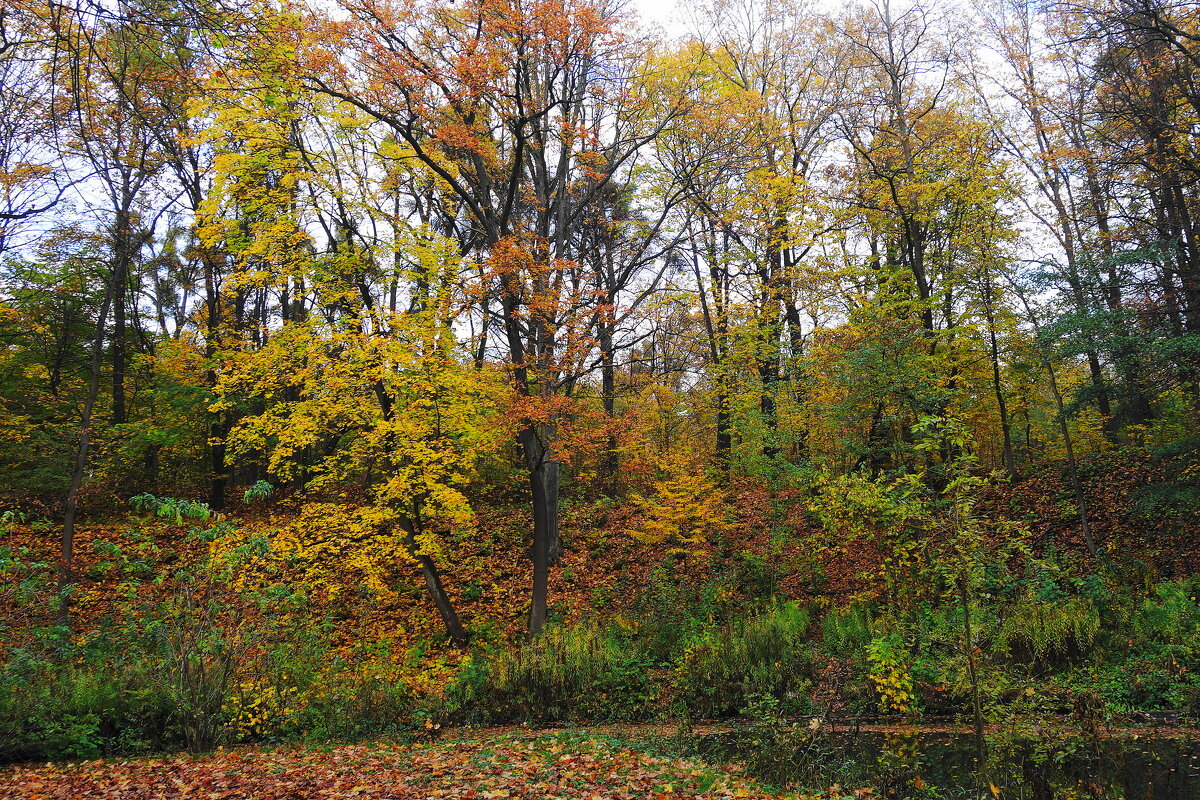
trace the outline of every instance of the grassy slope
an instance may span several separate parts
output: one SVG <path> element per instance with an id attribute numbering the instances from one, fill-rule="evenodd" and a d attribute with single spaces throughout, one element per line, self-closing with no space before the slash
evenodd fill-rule
<path id="1" fill-rule="evenodd" d="M 728 491 L 729 524 L 723 532 L 675 559 L 677 579 L 720 584 L 733 592 L 732 603 L 773 587 L 779 595 L 838 604 L 859 592 L 873 591 L 879 559 L 869 545 L 829 541 L 806 518 L 804 496 L 798 491 L 772 491 L 745 480 Z M 349 541 L 319 551 L 303 567 L 281 561 L 259 577 L 268 582 L 308 587 L 305 614 L 311 622 L 332 621 L 330 634 L 335 650 L 346 654 L 379 642 L 420 692 L 430 690 L 457 668 L 462 656 L 448 647 L 417 571 L 400 556 L 376 559 L 383 590 L 365 590 L 365 576 L 346 560 L 359 544 Z M 561 516 L 565 554 L 551 576 L 551 615 L 567 621 L 591 614 L 626 617 L 636 614 L 633 601 L 667 557 L 668 545 L 638 544 L 627 532 L 637 522 L 628 503 L 568 501 Z M 75 603 L 78 630 L 93 630 L 105 617 L 128 612 L 140 601 L 172 591 L 171 580 L 159 581 L 202 556 L 206 546 L 188 535 L 188 527 L 121 513 L 110 518 L 88 520 L 78 532 L 76 570 L 81 582 Z M 466 622 L 483 640 L 513 641 L 521 637 L 528 607 L 528 511 L 519 507 L 481 507 L 478 532 L 449 543 L 439 559 L 449 593 Z M 1146 461 L 1113 459 L 1092 465 L 1088 475 L 1092 523 L 1098 538 L 1121 564 L 1142 563 L 1148 573 L 1190 574 L 1200 568 L 1200 518 L 1183 518 L 1155 530 L 1131 513 L 1131 493 L 1154 477 L 1156 467 Z M 1025 520 L 1038 547 L 1053 543 L 1060 552 L 1081 554 L 1084 548 L 1072 506 L 1059 476 L 1045 471 L 1012 486 L 1002 484 L 989 489 L 980 510 L 987 515 Z M 27 561 L 43 563 L 42 574 L 49 578 L 55 558 L 58 528 L 50 522 L 20 526 L 0 539 L 0 547 L 28 548 Z M 260 533 L 270 536 L 294 523 L 300 501 L 283 497 L 268 507 L 245 509 L 230 516 L 240 527 L 234 538 Z M 22 631 L 49 619 L 48 603 L 21 602 L 9 586 L 0 586 L 0 621 L 12 630 L 8 643 L 21 643 Z M 116 543 L 123 554 L 117 559 L 102 543 Z M 825 541 L 829 548 L 814 552 L 813 540 Z M 246 615 L 263 614 L 264 609 L 246 608 Z M 336 530 L 320 534 L 337 540 Z"/>

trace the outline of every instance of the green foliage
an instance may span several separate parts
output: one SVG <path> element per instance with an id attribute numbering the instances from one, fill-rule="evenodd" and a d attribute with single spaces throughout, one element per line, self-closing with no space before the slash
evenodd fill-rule
<path id="1" fill-rule="evenodd" d="M 867 608 L 858 604 L 853 604 L 843 608 L 833 607 L 822 618 L 823 649 L 830 654 L 839 657 L 860 657 L 872 638 L 872 617 Z"/>
<path id="2" fill-rule="evenodd" d="M 1130 522 L 1166 533 L 1176 532 L 1200 512 L 1200 441 L 1200 437 L 1190 437 L 1174 441 L 1153 451 L 1153 459 L 1162 471 L 1162 479 L 1135 488 L 1130 495 L 1129 514 Z"/>
<path id="3" fill-rule="evenodd" d="M 89 347 L 95 335 L 94 323 L 104 295 L 106 247 L 103 235 L 74 226 L 62 226 L 49 231 L 34 252 L 0 260 L 0 340 L 5 344 L 0 356 L 0 442 L 0 490 L 28 498 L 62 498 L 69 486 L 70 466 L 78 435 L 78 407 L 86 388 Z"/>
<path id="4" fill-rule="evenodd" d="M 1144 656 L 1131 658 L 1107 666 L 1096 675 L 1095 686 L 1111 709 L 1127 713 L 1134 710 L 1160 709 L 1182 711 L 1193 715 L 1200 710 L 1200 675 L 1194 674 L 1180 663 L 1167 656 Z"/>
<path id="5" fill-rule="evenodd" d="M 466 718 L 478 721 L 632 720 L 652 716 L 665 703 L 691 717 L 718 717 L 741 712 L 765 697 L 790 714 L 806 711 L 813 666 L 807 638 L 811 619 L 804 607 L 782 602 L 719 627 L 709 627 L 682 641 L 666 659 L 653 659 L 643 629 L 589 622 L 573 626 L 553 625 L 535 640 L 516 649 L 479 653 L 467 666 L 450 694 L 451 703 Z"/>
<path id="6" fill-rule="evenodd" d="M 1196 603 L 1200 591 L 1200 580 L 1192 578 L 1182 582 L 1158 584 L 1144 601 L 1142 606 L 1129 622 L 1132 638 L 1149 646 L 1171 648 L 1180 659 L 1190 660 L 1200 655 L 1200 604 Z"/>
<path id="7" fill-rule="evenodd" d="M 329 625 L 312 625 L 305 596 L 289 587 L 246 581 L 247 570 L 268 554 L 266 540 L 224 541 L 232 526 L 219 522 L 211 528 L 193 530 L 188 539 L 203 542 L 205 558 L 157 575 L 155 564 L 175 560 L 159 550 L 152 536 L 132 536 L 132 545 L 98 540 L 96 576 L 120 590 L 110 613 L 85 634 L 69 637 L 64 630 L 20 621 L 27 641 L 6 651 L 0 670 L 0 761 L 142 754 L 180 747 L 201 751 L 224 743 L 305 738 L 350 738 L 404 730 L 410 725 L 413 702 L 407 686 L 393 672 L 337 659 L 332 652 Z M 0 550 L 0 571 L 14 594 L 6 599 L 43 597 L 51 583 L 45 566 L 29 562 L 22 551 L 5 547 Z M 139 500 L 144 510 L 167 509 L 169 519 L 183 518 L 190 505 L 144 497 Z"/>
<path id="8" fill-rule="evenodd" d="M 172 725 L 169 699 L 149 673 L 149 664 L 141 653 L 121 646 L 122 640 L 91 639 L 76 647 L 66 646 L 53 630 L 48 630 L 28 646 L 11 652 L 0 673 L 0 761 L 52 758 L 91 758 L 112 753 L 145 754 L 182 743 Z"/>
<path id="9" fill-rule="evenodd" d="M 1090 653 L 1100 631 L 1100 616 L 1096 605 L 1087 598 L 1075 596 L 1050 601 L 1028 593 L 1014 604 L 996 632 L 996 646 L 1019 662 L 1046 666 L 1085 656 Z"/>
<path id="10" fill-rule="evenodd" d="M 699 635 L 706 629 L 725 621 L 733 608 L 731 590 L 718 582 L 710 581 L 702 583 L 688 580 L 685 564 L 681 564 L 674 558 L 669 558 L 652 572 L 649 582 L 637 595 L 631 609 L 636 620 L 639 643 L 654 663 L 668 663 L 676 658 L 684 643 Z"/>
<path id="11" fill-rule="evenodd" d="M 649 663 L 624 632 L 590 623 L 574 626 L 550 625 L 533 641 L 519 648 L 493 654 L 483 666 L 483 673 L 469 674 L 460 691 L 465 692 L 464 704 L 478 703 L 488 718 L 499 721 L 548 721 L 572 719 L 597 719 L 618 720 L 645 717 L 650 711 L 653 699 L 648 678 Z"/>
<path id="12" fill-rule="evenodd" d="M 260 501 L 269 498 L 274 491 L 274 487 L 270 482 L 263 480 L 258 480 L 243 492 L 243 500 L 247 504 Z"/>
<path id="13" fill-rule="evenodd" d="M 130 502 L 136 509 L 153 515 L 171 520 L 176 524 L 182 524 L 184 519 L 193 519 L 201 521 L 208 521 L 214 514 L 207 504 L 187 500 L 168 497 L 158 497 L 149 493 L 143 493 L 130 498 Z"/>
<path id="14" fill-rule="evenodd" d="M 866 654 L 869 667 L 869 676 L 878 697 L 880 710 L 886 713 L 906 713 L 916 710 L 916 696 L 914 692 L 910 653 L 903 638 L 895 631 L 873 638 L 868 644 Z"/>
<path id="15" fill-rule="evenodd" d="M 8 635 L 9 630 L 28 623 L 43 610 L 40 601 L 47 596 L 49 565 L 33 558 L 27 547 L 0 546 L 0 609 L 7 609 L 0 613 L 0 640 Z"/>
<path id="16" fill-rule="evenodd" d="M 797 714 L 808 710 L 808 693 L 813 673 L 813 663 L 808 638 L 811 619 L 807 609 L 794 603 L 778 603 L 693 639 L 686 644 L 675 668 L 675 692 L 677 700 L 693 715 L 707 718 L 720 717 L 744 710 L 757 698 L 771 698 L 785 714 Z"/>
<path id="17" fill-rule="evenodd" d="M 1139 523 L 1167 529 L 1175 529 L 1180 524 L 1194 518 L 1200 510 L 1200 487 L 1194 485 L 1170 482 L 1152 484 L 1136 489 L 1131 495 L 1131 514 Z"/>
<path id="18" fill-rule="evenodd" d="M 767 600 L 774 596 L 778 588 L 778 569 L 772 561 L 772 556 L 763 557 L 751 552 L 739 552 L 735 566 L 735 580 L 738 587 L 746 596 L 754 600 Z"/>

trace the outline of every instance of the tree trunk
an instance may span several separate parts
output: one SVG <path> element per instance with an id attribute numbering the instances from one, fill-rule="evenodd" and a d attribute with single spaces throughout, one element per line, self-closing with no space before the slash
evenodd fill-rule
<path id="1" fill-rule="evenodd" d="M 1081 312 L 1089 311 L 1091 305 L 1085 292 L 1079 270 L 1075 243 L 1076 239 L 1072 223 L 1074 215 L 1070 214 L 1062 198 L 1056 195 L 1051 197 L 1061 221 L 1058 235 L 1064 249 L 1066 277 L 1076 309 Z M 1098 354 L 1094 348 L 1088 348 L 1086 354 L 1090 380 L 1097 409 L 1102 416 L 1105 434 L 1110 441 L 1115 441 L 1116 430 L 1107 383 L 1103 375 Z"/>
<path id="2" fill-rule="evenodd" d="M 208 247 L 202 245 L 201 259 L 204 271 L 206 315 L 205 346 L 205 357 L 207 364 L 205 378 L 208 389 L 215 389 L 218 379 L 215 362 L 219 347 L 220 325 L 220 290 L 218 284 L 219 268 L 216 256 Z M 209 423 L 209 463 L 210 471 L 208 504 L 211 509 L 219 511 L 224 509 L 227 478 L 226 473 L 226 440 L 229 430 L 229 414 L 225 411 L 212 413 Z M 192 201 L 198 209 L 200 201 L 197 195 Z"/>
<path id="3" fill-rule="evenodd" d="M 416 538 L 416 528 L 412 519 L 405 515 L 401 515 L 397 523 L 404 532 L 404 543 L 409 553 L 417 562 L 425 582 L 426 589 L 440 616 L 452 641 L 459 646 L 465 646 L 469 640 L 469 634 L 463 626 L 443 585 L 440 575 L 432 558 L 420 552 L 419 544 Z"/>
<path id="4" fill-rule="evenodd" d="M 57 623 L 64 628 L 70 626 L 69 593 L 74 580 L 73 571 L 74 536 L 78 505 L 78 495 L 86 469 L 87 459 L 91 442 L 91 428 L 92 414 L 98 396 L 103 349 L 104 329 L 113 295 L 117 290 L 114 280 L 110 285 L 103 301 L 97 322 L 91 357 L 89 386 L 82 413 L 80 425 L 80 436 L 66 502 L 61 540 L 57 590 L 58 598 Z"/>
<path id="5" fill-rule="evenodd" d="M 549 567 L 554 559 L 552 551 L 558 539 L 558 490 L 559 468 L 558 463 L 552 460 L 550 451 L 545 444 L 552 432 L 530 426 L 519 434 L 529 473 L 533 504 L 534 534 L 531 556 L 533 568 L 533 581 L 530 618 L 530 634 L 535 637 L 541 632 L 547 617 Z"/>
<path id="6" fill-rule="evenodd" d="M 997 340 L 992 302 L 992 286 L 989 278 L 984 285 L 984 307 L 989 339 L 989 353 L 991 362 L 994 392 L 997 400 L 1003 439 L 1003 461 L 1006 472 L 1010 480 L 1017 480 L 1017 475 L 1013 451 L 1010 420 L 1002 384 Z"/>
<path id="7" fill-rule="evenodd" d="M 772 225 L 765 260 L 760 269 L 760 303 L 758 325 L 759 340 L 758 344 L 757 365 L 761 386 L 760 411 L 764 427 L 762 455 L 769 460 L 775 459 L 781 453 L 777 441 L 777 413 L 775 393 L 780 377 L 780 359 L 782 320 L 782 309 L 779 282 L 784 271 L 784 256 L 783 242 L 786 236 L 787 226 L 786 219 L 779 216 Z"/>
<path id="8" fill-rule="evenodd" d="M 727 479 L 731 460 L 732 434 L 728 379 L 725 373 L 728 336 L 728 321 L 726 305 L 726 287 L 728 272 L 717 262 L 715 242 L 709 242 L 709 275 L 712 300 L 710 304 L 702 276 L 697 248 L 692 249 L 692 264 L 697 283 L 703 318 L 707 335 L 713 371 L 715 375 L 715 461 Z"/>
<path id="9" fill-rule="evenodd" d="M 1080 522 L 1089 554 L 1094 558 L 1098 556 L 1098 550 L 1089 524 L 1086 500 L 1078 473 L 1078 469 L 1065 412 L 1064 404 L 1053 367 L 1047 358 L 1045 364 L 1049 377 L 1050 385 L 1058 413 L 1060 432 L 1065 447 L 1069 477 L 1078 507 Z"/>
<path id="10" fill-rule="evenodd" d="M 114 327 L 111 345 L 112 375 L 112 424 L 123 425 L 127 420 L 125 391 L 126 353 L 126 297 L 128 286 L 131 255 L 132 220 L 127 206 L 118 209 L 114 223 L 113 244 L 112 301 L 114 317 Z"/>
<path id="11" fill-rule="evenodd" d="M 609 421 L 610 429 L 600 461 L 600 475 L 601 483 L 610 496 L 615 497 L 619 489 L 618 470 L 619 466 L 618 439 L 611 426 L 615 423 L 615 404 L 616 384 L 612 322 L 606 319 L 599 326 L 598 344 L 601 352 L 601 395 L 604 411 Z"/>

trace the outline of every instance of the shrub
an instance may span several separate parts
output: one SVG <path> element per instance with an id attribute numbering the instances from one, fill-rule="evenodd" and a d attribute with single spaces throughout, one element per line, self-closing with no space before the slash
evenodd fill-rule
<path id="1" fill-rule="evenodd" d="M 1018 661 L 1028 660 L 1040 667 L 1047 667 L 1086 655 L 1091 651 L 1100 628 L 1100 620 L 1097 608 L 1091 600 L 1077 596 L 1062 598 L 1051 602 L 1027 594 L 1012 607 L 1007 617 L 1000 623 L 996 635 L 996 647 Z"/>
<path id="2" fill-rule="evenodd" d="M 885 713 L 893 712 L 906 713 L 915 710 L 916 697 L 914 690 L 911 658 L 903 638 L 897 632 L 890 632 L 872 639 L 867 646 L 867 659 L 870 666 L 869 677 L 878 696 L 879 708 Z"/>
<path id="3" fill-rule="evenodd" d="M 31 647 L 13 651 L 0 673 L 0 761 L 84 758 L 122 754 L 142 754 L 181 744 L 180 732 L 174 724 L 170 701 L 149 674 L 146 659 L 139 653 L 119 653 L 110 647 L 73 649 L 61 642 L 36 653 Z"/>
<path id="4" fill-rule="evenodd" d="M 1159 583 L 1130 620 L 1130 636 L 1136 643 L 1157 653 L 1165 651 L 1175 660 L 1193 662 L 1200 654 L 1200 604 L 1196 603 L 1200 592 L 1199 580 Z"/>
<path id="5" fill-rule="evenodd" d="M 1097 688 L 1107 702 L 1124 711 L 1174 709 L 1194 713 L 1197 694 L 1200 689 L 1200 677 L 1185 670 L 1176 662 L 1155 657 L 1130 658 L 1119 664 L 1105 669 L 1099 676 Z"/>
<path id="6" fill-rule="evenodd" d="M 650 662 L 624 633 L 592 623 L 573 626 L 548 625 L 537 638 L 522 647 L 493 655 L 483 666 L 483 671 L 460 685 L 460 703 L 481 703 L 485 715 L 496 721 L 549 721 L 584 718 L 614 720 L 626 720 L 649 715 L 653 699 L 648 678 Z"/>
<path id="7" fill-rule="evenodd" d="M 790 602 L 771 605 L 757 615 L 738 620 L 721 629 L 705 633 L 688 644 L 681 657 L 675 675 L 676 695 L 690 713 L 703 717 L 720 717 L 746 710 L 753 698 L 770 698 L 777 702 L 782 713 L 793 714 L 808 710 L 808 692 L 813 674 L 813 664 L 807 638 L 811 620 L 806 609 Z"/>
<path id="8" fill-rule="evenodd" d="M 732 592 L 729 588 L 715 581 L 700 583 L 681 573 L 681 566 L 674 557 L 668 557 L 652 574 L 649 582 L 636 597 L 632 611 L 636 620 L 638 644 L 651 662 L 662 664 L 673 662 L 678 658 L 684 644 L 708 629 L 725 620 L 731 607 Z"/>
<path id="9" fill-rule="evenodd" d="M 864 606 L 852 605 L 845 608 L 831 608 L 822 619 L 823 646 L 827 653 L 836 657 L 852 657 L 862 653 L 872 638 L 872 618 L 870 613 Z"/>

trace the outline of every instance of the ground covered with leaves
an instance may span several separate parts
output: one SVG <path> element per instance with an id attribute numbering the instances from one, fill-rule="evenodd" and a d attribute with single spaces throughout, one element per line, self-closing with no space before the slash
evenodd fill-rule
<path id="1" fill-rule="evenodd" d="M 55 765 L 21 766 L 0 772 L 0 795 L 13 800 L 49 800 L 53 798 L 125 799 L 176 797 L 193 797 L 215 800 L 252 797 L 267 800 L 298 798 L 388 798 L 396 800 L 435 798 L 500 798 L 614 800 L 652 798 L 745 798 L 765 800 L 779 796 L 727 769 L 649 754 L 623 743 L 568 734 L 546 735 L 505 734 L 498 736 L 475 736 L 469 740 L 406 745 L 375 744 L 324 748 L 235 749 L 200 755 L 182 754 L 160 759 L 89 761 Z M 828 797 L 842 796 L 835 790 Z"/>

